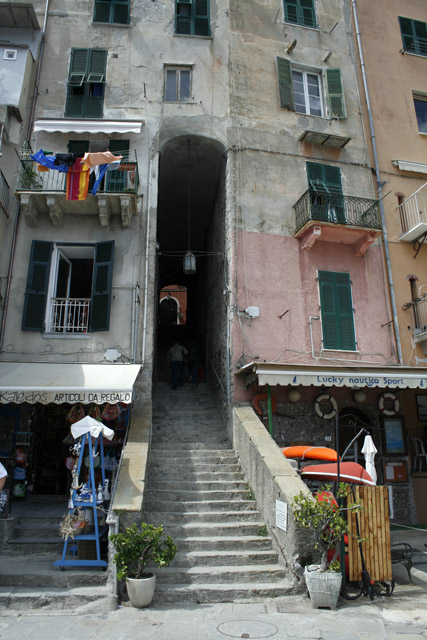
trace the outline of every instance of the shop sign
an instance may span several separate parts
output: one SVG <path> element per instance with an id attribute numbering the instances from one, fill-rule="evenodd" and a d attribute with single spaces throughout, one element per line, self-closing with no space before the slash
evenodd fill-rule
<path id="1" fill-rule="evenodd" d="M 102 404 L 106 403 L 113 404 L 120 402 L 128 404 L 132 401 L 132 391 L 126 391 L 121 392 L 111 391 L 102 392 L 89 390 L 73 392 L 72 390 L 65 392 L 57 392 L 42 390 L 35 390 L 27 391 L 23 390 L 7 391 L 0 390 L 0 403 L 5 404 L 14 403 L 18 404 L 25 403 L 34 404 L 38 403 L 45 404 L 53 403 L 57 404 L 61 404 L 65 403 L 72 404 L 79 402 L 85 404 L 95 403 L 96 404 Z"/>

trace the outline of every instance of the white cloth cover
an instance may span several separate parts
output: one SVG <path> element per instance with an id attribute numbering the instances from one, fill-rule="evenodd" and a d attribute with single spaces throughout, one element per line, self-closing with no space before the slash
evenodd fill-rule
<path id="1" fill-rule="evenodd" d="M 71 433 L 75 439 L 82 436 L 83 434 L 88 433 L 93 437 L 96 438 L 101 434 L 106 438 L 111 441 L 114 435 L 114 431 L 104 425 L 100 422 L 89 416 L 87 416 L 79 421 L 75 423 L 71 426 Z"/>
<path id="2" fill-rule="evenodd" d="M 361 451 L 364 455 L 365 459 L 365 468 L 376 485 L 377 475 L 374 463 L 375 454 L 377 453 L 377 449 L 374 444 L 372 437 L 369 435 L 365 436 L 363 447 Z"/>

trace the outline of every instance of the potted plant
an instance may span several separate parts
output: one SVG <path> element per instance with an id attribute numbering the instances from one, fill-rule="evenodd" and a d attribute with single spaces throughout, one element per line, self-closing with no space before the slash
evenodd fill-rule
<path id="1" fill-rule="evenodd" d="M 313 607 L 325 606 L 335 610 L 342 583 L 342 576 L 340 563 L 337 557 L 339 550 L 339 543 L 343 535 L 348 533 L 347 511 L 361 508 L 358 502 L 347 504 L 348 489 L 345 484 L 341 484 L 338 493 L 338 503 L 328 487 L 324 487 L 314 496 L 309 493 L 300 492 L 295 498 L 292 504 L 295 520 L 298 525 L 313 532 L 315 540 L 314 548 L 320 552 L 320 564 L 306 566 L 304 574 Z"/>
<path id="2" fill-rule="evenodd" d="M 170 536 L 164 537 L 164 531 L 163 526 L 156 527 L 150 524 L 142 523 L 138 526 L 133 524 L 122 532 L 109 536 L 115 550 L 114 561 L 117 568 L 117 580 L 126 580 L 127 591 L 132 606 L 139 608 L 149 606 L 154 596 L 155 584 L 155 575 L 150 571 L 145 570 L 148 564 L 152 563 L 159 567 L 167 567 L 176 555 L 177 548 Z"/>

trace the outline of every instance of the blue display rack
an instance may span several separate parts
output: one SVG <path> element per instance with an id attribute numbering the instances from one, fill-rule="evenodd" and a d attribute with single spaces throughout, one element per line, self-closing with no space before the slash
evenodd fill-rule
<path id="1" fill-rule="evenodd" d="M 84 458 L 85 447 L 88 445 L 89 466 L 89 478 L 87 484 L 91 501 L 83 500 L 79 499 L 79 495 L 77 489 L 73 489 L 71 496 L 72 508 L 68 509 L 71 515 L 75 507 L 81 507 L 85 510 L 92 509 L 93 513 L 93 517 L 94 533 L 76 535 L 74 539 L 68 537 L 64 542 L 63 550 L 61 559 L 54 562 L 54 566 L 58 566 L 63 570 L 67 567 L 83 566 L 90 567 L 101 567 L 105 569 L 109 565 L 106 561 L 101 559 L 100 545 L 100 541 L 107 531 L 109 526 L 99 527 L 97 510 L 103 503 L 97 502 L 97 488 L 95 482 L 95 476 L 94 459 L 93 450 L 99 452 L 101 465 L 100 465 L 102 476 L 102 486 L 104 489 L 105 483 L 104 453 L 102 432 L 95 440 L 89 433 L 85 433 L 80 438 L 81 445 L 77 465 L 78 476 L 80 473 Z M 75 554 L 77 542 L 90 540 L 95 541 L 96 551 L 96 558 L 92 559 L 79 559 L 75 556 L 67 559 L 67 554 Z"/>

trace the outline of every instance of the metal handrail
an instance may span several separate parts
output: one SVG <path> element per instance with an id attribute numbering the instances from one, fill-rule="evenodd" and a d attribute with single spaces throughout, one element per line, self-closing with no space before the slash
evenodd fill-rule
<path id="1" fill-rule="evenodd" d="M 9 205 L 10 197 L 10 188 L 8 183 L 3 173 L 0 168 L 0 206 L 8 217 L 7 209 Z"/>
<path id="2" fill-rule="evenodd" d="M 398 211 L 403 235 L 413 229 L 422 223 L 427 223 L 427 188 L 425 194 L 421 191 L 427 187 L 427 183 L 425 183 L 410 196 L 401 203 L 396 209 Z"/>
<path id="3" fill-rule="evenodd" d="M 309 188 L 294 205 L 296 216 L 296 232 L 303 228 L 306 223 L 311 221 L 337 224 L 354 227 L 361 227 L 381 230 L 381 225 L 377 200 L 360 197 L 328 192 L 319 189 Z"/>

